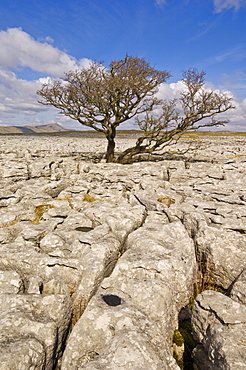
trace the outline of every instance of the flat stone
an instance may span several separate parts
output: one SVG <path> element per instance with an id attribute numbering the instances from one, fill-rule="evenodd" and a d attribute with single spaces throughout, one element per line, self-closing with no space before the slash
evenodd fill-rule
<path id="1" fill-rule="evenodd" d="M 0 270 L 0 293 L 16 293 L 16 294 L 25 292 L 24 291 L 24 285 L 22 280 L 19 274 L 15 271 L 8 270 L 6 271 Z"/>
<path id="2" fill-rule="evenodd" d="M 245 348 L 246 345 L 244 340 L 246 324 L 246 307 L 220 293 L 213 291 L 205 291 L 197 296 L 192 311 L 192 321 L 193 331 L 197 340 L 201 344 L 194 351 L 194 369 L 200 369 L 203 363 L 207 364 L 208 368 L 213 369 L 244 369 L 246 361 Z"/>
<path id="3" fill-rule="evenodd" d="M 231 298 L 236 301 L 242 304 L 246 305 L 246 270 L 244 270 L 239 276 L 235 283 L 233 285 L 230 295 Z"/>
<path id="4" fill-rule="evenodd" d="M 0 294 L 0 306 L 1 316 L 0 323 L 1 333 L 0 337 L 1 341 L 0 360 L 1 365 L 6 364 L 6 368 L 15 370 L 20 369 L 20 363 L 23 367 L 28 370 L 28 366 L 36 364 L 40 369 L 44 368 L 48 370 L 53 369 L 54 363 L 61 355 L 63 340 L 68 330 L 72 312 L 71 309 L 71 303 L 68 297 L 59 295 L 28 295 Z M 17 357 L 13 359 L 13 352 L 17 352 Z M 12 347 L 17 343 L 15 350 Z M 32 353 L 35 356 L 31 358 Z"/>

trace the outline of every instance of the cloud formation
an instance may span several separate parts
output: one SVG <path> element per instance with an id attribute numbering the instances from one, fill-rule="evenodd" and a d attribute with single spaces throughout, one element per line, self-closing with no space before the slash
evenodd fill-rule
<path id="1" fill-rule="evenodd" d="M 220 119 L 227 119 L 231 122 L 225 125 L 225 130 L 238 131 L 245 131 L 246 104 L 246 99 L 243 99 L 241 102 L 237 101 L 232 92 L 224 87 L 222 87 L 219 89 L 210 82 L 206 82 L 204 85 L 204 88 L 209 91 L 215 91 L 219 93 L 224 93 L 229 97 L 233 99 L 233 104 L 235 107 L 235 109 L 228 110 L 227 112 L 222 113 L 217 117 Z M 180 97 L 180 93 L 185 90 L 185 86 L 181 80 L 175 83 L 165 84 L 161 85 L 156 96 L 160 99 L 168 100 L 173 99 L 177 99 Z M 219 130 L 223 129 L 219 126 Z"/>
<path id="2" fill-rule="evenodd" d="M 42 106 L 37 101 L 36 91 L 41 88 L 42 84 L 52 77 L 62 76 L 66 72 L 78 68 L 86 67 L 91 63 L 89 59 L 84 58 L 79 61 L 50 44 L 53 40 L 48 36 L 43 42 L 36 40 L 20 28 L 10 28 L 6 31 L 0 31 L 0 90 L 0 111 L 2 115 L 1 122 L 8 124 L 16 124 L 19 116 L 23 114 L 29 116 L 42 112 L 54 111 L 54 109 Z M 34 71 L 34 76 L 40 73 L 48 77 L 38 78 L 29 81 L 18 77 L 18 74 L 24 69 L 28 69 Z M 27 123 L 31 123 L 28 118 L 26 118 Z"/>
<path id="3" fill-rule="evenodd" d="M 1 52 L 0 57 L 0 109 L 1 117 L 0 124 L 15 125 L 21 124 L 22 125 L 53 122 L 60 123 L 67 127 L 73 128 L 82 129 L 81 125 L 63 115 L 59 115 L 57 109 L 39 104 L 36 91 L 41 88 L 42 84 L 61 75 L 68 70 L 89 66 L 90 60 L 86 59 L 77 60 L 69 55 L 50 44 L 53 40 L 48 37 L 42 42 L 34 39 L 30 35 L 19 28 L 11 28 L 6 31 L 0 31 L 0 48 Z M 236 130 L 245 129 L 244 125 L 246 113 L 246 98 L 240 103 L 236 103 L 237 109 L 227 114 L 235 126 L 227 126 Z M 158 94 L 159 98 L 167 99 L 178 98 L 183 87 L 182 80 L 175 83 L 165 84 L 161 84 Z M 21 79 L 19 72 L 27 68 L 34 72 L 32 80 L 28 80 L 23 77 L 24 73 L 21 74 Z M 234 75 L 230 79 L 230 84 L 235 80 Z M 164 1 L 158 0 L 159 4 L 164 4 Z M 128 128 L 130 123 L 126 123 Z"/>
<path id="4" fill-rule="evenodd" d="M 6 31 L 0 31 L 0 47 L 1 51 L 0 56 L 0 65 L 4 68 L 28 67 L 35 71 L 49 74 L 53 76 L 61 76 L 67 71 L 82 67 L 86 67 L 89 63 L 88 59 L 82 59 L 78 61 L 64 52 L 53 46 L 49 43 L 53 40 L 49 38 L 46 38 L 46 42 L 41 42 L 37 41 L 20 28 L 10 28 Z"/>
<path id="5" fill-rule="evenodd" d="M 219 13 L 223 11 L 228 9 L 233 8 L 237 11 L 241 8 L 241 7 L 246 5 L 246 0 L 214 0 L 214 3 L 215 13 Z"/>
<path id="6" fill-rule="evenodd" d="M 166 4 L 167 1 L 165 0 L 155 0 L 155 4 L 158 6 L 162 6 Z"/>
<path id="7" fill-rule="evenodd" d="M 207 63 L 209 64 L 213 64 L 225 61 L 226 60 L 228 60 L 234 62 L 238 62 L 243 60 L 246 59 L 246 43 L 242 44 L 235 45 L 232 49 L 227 49 L 207 59 Z"/>

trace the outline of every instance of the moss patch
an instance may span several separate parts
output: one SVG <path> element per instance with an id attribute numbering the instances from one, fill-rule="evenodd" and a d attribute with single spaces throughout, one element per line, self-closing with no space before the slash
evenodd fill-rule
<path id="1" fill-rule="evenodd" d="M 191 320 L 183 320 L 185 321 L 181 321 L 179 325 L 179 329 L 174 331 L 173 342 L 178 346 L 182 346 L 184 343 L 184 348 L 183 359 L 181 360 L 178 356 L 176 352 L 174 351 L 173 355 L 179 367 L 184 370 L 192 370 L 193 368 L 192 350 L 196 347 L 197 343 L 193 337 L 192 335 L 192 331 Z"/>
<path id="2" fill-rule="evenodd" d="M 182 370 L 184 369 L 184 366 L 183 359 L 180 359 L 177 353 L 174 351 L 173 354 L 174 359 L 176 360 L 177 364 L 180 368 Z"/>
<path id="3" fill-rule="evenodd" d="M 170 205 L 175 203 L 175 200 L 172 198 L 168 196 L 163 196 L 165 197 L 160 197 L 156 200 L 159 202 L 168 206 L 169 207 Z"/>
<path id="4" fill-rule="evenodd" d="M 175 330 L 174 332 L 173 339 L 173 344 L 174 342 L 177 346 L 181 347 L 184 343 L 184 339 L 182 335 L 179 330 Z"/>
<path id="5" fill-rule="evenodd" d="M 93 202 L 97 200 L 96 199 L 88 193 L 87 192 L 84 196 L 83 201 L 89 202 Z"/>
<path id="6" fill-rule="evenodd" d="M 36 218 L 32 221 L 32 223 L 37 224 L 39 223 L 44 213 L 48 211 L 50 208 L 54 208 L 54 206 L 50 204 L 42 204 L 44 205 L 40 205 L 36 206 L 35 210 L 36 214 Z"/>
<path id="7" fill-rule="evenodd" d="M 16 224 L 20 221 L 18 220 L 14 220 L 12 221 L 11 221 L 0 226 L 0 228 L 3 228 L 15 225 Z"/>

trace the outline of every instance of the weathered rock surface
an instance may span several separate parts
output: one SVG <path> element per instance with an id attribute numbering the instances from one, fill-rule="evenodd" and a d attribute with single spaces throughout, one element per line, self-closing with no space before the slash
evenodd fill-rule
<path id="1" fill-rule="evenodd" d="M 200 343 L 194 351 L 195 364 L 194 369 L 198 370 L 204 368 L 213 370 L 222 369 L 232 369 L 234 370 L 245 369 L 246 359 L 246 343 L 245 339 L 246 319 L 246 307 L 226 296 L 220 293 L 213 291 L 203 291 L 196 299 L 194 304 L 192 318 L 193 330 L 198 341 Z"/>
<path id="2" fill-rule="evenodd" d="M 127 241 L 126 251 L 117 264 L 111 276 L 103 281 L 95 296 L 88 305 L 84 313 L 75 326 L 71 335 L 63 357 L 62 369 L 91 368 L 92 364 L 87 365 L 89 353 L 97 354 L 93 362 L 94 368 L 103 369 L 141 369 L 148 368 L 176 369 L 177 366 L 172 359 L 171 346 L 173 332 L 177 324 L 178 313 L 192 295 L 196 269 L 196 264 L 193 244 L 182 224 L 178 222 L 162 225 L 160 221 L 147 219 L 145 225 L 131 233 Z M 124 348 L 125 354 L 121 353 Z M 126 347 L 122 347 L 124 342 Z"/>
<path id="3" fill-rule="evenodd" d="M 233 300 L 237 301 L 242 304 L 246 305 L 246 270 L 243 270 L 243 271 L 239 276 L 235 283 L 233 285 L 230 296 Z"/>
<path id="4" fill-rule="evenodd" d="M 204 138 L 202 147 L 194 154 L 182 158 L 171 155 L 161 162 L 141 162 L 129 165 L 99 163 L 106 142 L 99 138 L 63 137 L 3 136 L 0 149 L 0 278 L 1 324 L 0 369 L 60 369 L 64 370 L 93 369 L 178 369 L 172 354 L 172 332 L 177 329 L 179 312 L 193 296 L 193 285 L 198 281 L 200 287 L 215 289 L 217 285 L 231 293 L 231 298 L 219 296 L 220 307 L 216 306 L 219 293 L 203 293 L 194 305 L 194 319 L 195 333 L 200 343 L 195 355 L 196 367 L 199 362 L 199 353 L 208 354 L 210 342 L 218 356 L 207 355 L 207 368 L 215 369 L 218 362 L 221 369 L 232 369 L 235 363 L 243 368 L 240 361 L 236 363 L 233 356 L 221 354 L 228 345 L 223 333 L 234 336 L 233 331 L 237 327 L 238 338 L 243 338 L 244 322 L 222 325 L 219 311 L 222 307 L 233 319 L 232 305 L 245 306 L 246 205 L 246 172 L 245 141 L 243 137 L 219 138 Z M 208 313 L 213 337 L 208 338 L 203 326 L 199 324 Z M 116 150 L 129 146 L 129 140 L 119 139 Z M 185 139 L 177 145 L 181 148 L 187 144 Z"/>
<path id="5" fill-rule="evenodd" d="M 34 369 L 32 368 L 52 370 L 60 356 L 69 327 L 71 319 L 72 312 L 70 299 L 64 295 L 35 295 L 2 293 L 0 296 L 0 334 L 1 339 L 0 352 L 0 369 Z"/>

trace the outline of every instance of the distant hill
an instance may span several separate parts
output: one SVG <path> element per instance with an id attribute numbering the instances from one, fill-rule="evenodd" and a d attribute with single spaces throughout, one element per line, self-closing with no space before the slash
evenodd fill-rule
<path id="1" fill-rule="evenodd" d="M 21 133 L 26 134 L 35 133 L 33 134 L 44 133 L 52 133 L 66 131 L 70 131 L 57 123 L 52 123 L 50 124 L 35 125 L 21 126 L 0 126 L 0 134 L 21 134 Z"/>

